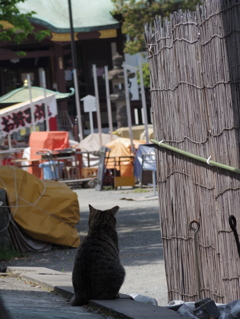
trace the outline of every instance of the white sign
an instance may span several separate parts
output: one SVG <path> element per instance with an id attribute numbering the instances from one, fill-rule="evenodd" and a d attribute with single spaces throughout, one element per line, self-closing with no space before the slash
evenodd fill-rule
<path id="1" fill-rule="evenodd" d="M 86 96 L 80 100 L 83 101 L 84 111 L 85 112 L 96 112 L 97 108 L 96 110 L 96 97 L 91 95 L 88 95 Z"/>
<path id="2" fill-rule="evenodd" d="M 54 94 L 46 97 L 46 98 L 42 97 L 32 100 L 32 103 L 29 101 L 24 102 L 13 105 L 0 110 L 0 131 L 2 136 L 4 136 L 18 131 L 27 127 L 31 127 L 35 123 L 44 122 L 45 118 L 46 118 L 45 113 L 45 104 L 46 104 L 48 112 L 47 118 L 55 117 L 57 114 L 57 105 L 56 101 L 55 94 Z M 32 119 L 31 112 L 31 104 L 33 109 L 34 119 Z"/>

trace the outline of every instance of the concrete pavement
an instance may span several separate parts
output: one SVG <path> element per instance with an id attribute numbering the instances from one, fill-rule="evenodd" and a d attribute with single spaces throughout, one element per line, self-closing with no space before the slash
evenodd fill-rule
<path id="1" fill-rule="evenodd" d="M 19 276 L 20 271 L 16 269 L 16 273 L 12 274 L 0 274 L 0 296 L 11 319 L 53 319 L 57 318 L 66 319 L 76 319 L 80 317 L 84 319 L 102 319 L 106 318 L 110 319 L 113 317 L 107 317 L 87 307 L 77 307 L 75 308 L 70 305 L 66 298 L 65 298 L 59 294 L 54 293 L 48 284 L 48 290 L 39 284 L 32 278 L 27 279 Z M 2 313 L 0 309 L 0 319 L 6 319 L 6 316 L 2 316 Z M 39 268 L 39 272 L 42 274 L 43 268 Z M 33 274 L 33 273 L 29 267 L 29 271 Z M 52 293 L 48 292 L 52 291 Z"/>
<path id="2" fill-rule="evenodd" d="M 8 267 L 7 272 L 12 275 L 8 278 L 6 277 L 5 284 L 10 281 L 15 282 L 13 285 L 14 290 L 9 293 L 1 284 L 1 296 L 4 302 L 6 308 L 13 319 L 28 319 L 32 318 L 43 319 L 64 318 L 68 319 L 83 318 L 96 319 L 109 318 L 132 318 L 136 319 L 147 318 L 175 319 L 184 318 L 172 310 L 161 307 L 132 300 L 126 295 L 121 295 L 120 299 L 112 300 L 90 300 L 88 307 L 74 307 L 70 306 L 69 301 L 73 295 L 73 289 L 71 279 L 71 274 L 68 274 L 56 271 L 43 267 Z M 26 296 L 23 292 L 29 284 L 35 288 Z M 66 299 L 65 304 L 61 297 Z M 18 285 L 21 289 L 16 289 Z"/>

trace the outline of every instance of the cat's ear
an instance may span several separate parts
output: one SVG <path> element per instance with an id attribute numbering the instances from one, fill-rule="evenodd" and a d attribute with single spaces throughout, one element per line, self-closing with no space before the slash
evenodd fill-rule
<path id="1" fill-rule="evenodd" d="M 89 204 L 89 208 L 90 212 L 96 212 L 97 210 Z"/>
<path id="2" fill-rule="evenodd" d="M 97 210 L 89 204 L 89 222 L 88 220 L 89 227 L 95 219 L 97 212 Z"/>
<path id="3" fill-rule="evenodd" d="M 111 210 L 114 216 L 118 211 L 119 209 L 119 206 L 116 206 L 111 209 Z"/>

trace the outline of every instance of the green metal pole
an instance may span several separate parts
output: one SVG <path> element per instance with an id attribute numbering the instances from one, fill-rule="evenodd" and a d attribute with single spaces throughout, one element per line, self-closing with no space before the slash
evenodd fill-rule
<path id="1" fill-rule="evenodd" d="M 181 150 L 177 148 L 164 143 L 161 140 L 160 142 L 153 139 L 151 139 L 150 142 L 159 146 L 165 148 L 183 155 L 194 159 L 210 165 L 211 166 L 219 167 L 219 168 L 223 169 L 240 174 L 240 169 L 238 169 L 234 167 L 223 164 L 210 160 L 210 158 L 208 159 L 201 157 L 185 151 Z"/>

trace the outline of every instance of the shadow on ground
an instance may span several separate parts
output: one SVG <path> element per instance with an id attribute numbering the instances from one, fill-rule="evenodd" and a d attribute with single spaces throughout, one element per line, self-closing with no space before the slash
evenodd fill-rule
<path id="1" fill-rule="evenodd" d="M 131 203 L 130 207 L 122 207 L 118 213 L 117 218 L 117 229 L 119 237 L 119 244 L 122 263 L 126 266 L 131 266 L 142 265 L 156 262 L 163 259 L 162 245 L 160 229 L 158 205 L 153 205 L 149 202 L 138 202 L 134 203 Z M 15 258 L 7 262 L 1 261 L 0 264 L 0 268 L 2 269 L 7 266 L 41 266 L 64 272 L 68 271 L 72 271 L 76 250 L 77 249 L 58 249 L 45 252 L 35 253 L 26 253 L 23 257 Z M 81 239 L 87 234 L 88 226 L 88 218 L 89 214 L 87 207 L 81 211 L 81 218 L 80 222 L 77 226 Z"/>

